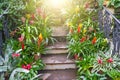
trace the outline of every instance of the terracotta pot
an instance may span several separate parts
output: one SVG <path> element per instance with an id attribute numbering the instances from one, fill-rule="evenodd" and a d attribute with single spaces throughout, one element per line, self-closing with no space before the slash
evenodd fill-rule
<path id="1" fill-rule="evenodd" d="M 37 60 L 41 58 L 41 55 L 35 54 L 34 55 L 34 59 Z"/>

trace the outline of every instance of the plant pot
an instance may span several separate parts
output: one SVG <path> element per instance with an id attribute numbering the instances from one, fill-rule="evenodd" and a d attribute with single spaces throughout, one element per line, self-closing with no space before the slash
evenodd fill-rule
<path id="1" fill-rule="evenodd" d="M 34 58 L 36 61 L 40 59 L 41 58 L 41 54 L 34 54 Z"/>

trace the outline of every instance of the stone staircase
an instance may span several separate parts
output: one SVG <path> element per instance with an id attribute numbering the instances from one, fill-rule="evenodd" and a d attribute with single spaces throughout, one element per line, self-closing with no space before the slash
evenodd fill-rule
<path id="1" fill-rule="evenodd" d="M 67 52 L 68 54 L 67 46 L 67 42 L 66 37 L 68 33 L 67 28 L 68 27 L 63 27 L 59 26 L 61 27 L 52 27 L 53 32 L 52 35 L 56 40 L 57 38 L 57 42 L 55 42 L 55 43 L 48 46 L 47 48 L 49 49 L 46 53 L 45 55 L 42 55 L 42 59 L 43 61 L 46 65 L 44 70 L 42 71 L 39 72 L 41 73 L 48 73 L 51 75 L 46 79 L 49 80 L 75 80 L 76 76 L 76 68 L 75 64 L 74 59 L 71 59 L 67 58 Z"/>

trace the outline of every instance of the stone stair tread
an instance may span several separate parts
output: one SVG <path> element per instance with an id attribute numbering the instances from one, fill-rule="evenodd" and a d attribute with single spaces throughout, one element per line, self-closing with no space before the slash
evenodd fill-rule
<path id="1" fill-rule="evenodd" d="M 49 70 L 39 71 L 39 73 L 50 73 L 51 75 L 45 80 L 76 80 L 76 74 L 77 70 L 75 69 L 69 69 L 67 70 Z"/>
<path id="2" fill-rule="evenodd" d="M 52 27 L 52 32 L 53 30 L 52 35 L 54 37 L 58 37 L 56 36 L 60 37 L 63 36 L 67 36 L 68 33 L 67 28 L 68 27 L 59 26 L 61 27 Z"/>
<path id="3" fill-rule="evenodd" d="M 52 70 L 65 69 L 76 69 L 76 65 L 74 64 L 57 64 L 53 65 L 49 64 L 50 65 L 47 64 L 44 69 L 47 70 Z"/>
<path id="4" fill-rule="evenodd" d="M 54 50 L 50 50 L 46 51 L 46 54 L 64 54 L 68 53 L 68 50 L 63 50 L 65 49 L 61 50 L 63 49 L 56 50 L 58 49 L 52 49 Z"/>
<path id="5" fill-rule="evenodd" d="M 56 42 L 55 44 L 47 46 L 48 49 L 67 49 L 67 42 Z"/>
<path id="6" fill-rule="evenodd" d="M 42 61 L 46 64 L 74 64 L 75 63 L 74 60 L 67 60 L 63 62 L 55 60 L 49 60 L 51 61 L 46 60 Z"/>
<path id="7" fill-rule="evenodd" d="M 67 59 L 65 55 L 65 57 L 57 55 L 55 56 L 48 56 L 42 57 L 43 62 L 46 64 L 74 64 L 76 62 L 72 59 Z"/>

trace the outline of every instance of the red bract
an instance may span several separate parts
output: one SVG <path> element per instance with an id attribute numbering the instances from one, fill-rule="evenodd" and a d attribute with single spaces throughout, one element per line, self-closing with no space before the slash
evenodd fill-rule
<path id="1" fill-rule="evenodd" d="M 80 42 L 84 42 L 86 39 L 86 37 L 82 37 L 82 40 L 81 38 Z"/>
<path id="2" fill-rule="evenodd" d="M 74 57 L 76 61 L 79 57 L 76 53 L 74 56 Z"/>
<path id="3" fill-rule="evenodd" d="M 23 63 L 22 68 L 25 69 L 30 70 L 31 69 L 31 65 L 30 64 L 24 65 Z"/>
<path id="4" fill-rule="evenodd" d="M 28 70 L 32 69 L 31 68 L 31 65 L 29 64 L 26 65 Z"/>
<path id="5" fill-rule="evenodd" d="M 24 24 L 26 19 L 23 17 L 21 17 L 21 20 Z"/>
<path id="6" fill-rule="evenodd" d="M 29 22 L 30 24 L 34 24 L 34 20 L 30 20 Z"/>
<path id="7" fill-rule="evenodd" d="M 95 44 L 97 39 L 95 36 L 92 41 L 92 44 Z"/>
<path id="8" fill-rule="evenodd" d="M 78 26 L 77 31 L 79 34 L 81 29 L 81 28 Z"/>
<path id="9" fill-rule="evenodd" d="M 26 65 L 22 65 L 23 70 L 24 69 L 27 69 L 27 66 Z"/>
<path id="10" fill-rule="evenodd" d="M 18 53 L 13 53 L 12 56 L 13 58 L 18 57 L 21 55 Z"/>
<path id="11" fill-rule="evenodd" d="M 97 60 L 98 64 L 102 64 L 103 63 L 101 59 L 99 59 Z"/>
<path id="12" fill-rule="evenodd" d="M 107 61 L 108 63 L 112 63 L 113 61 L 112 57 L 111 59 L 110 57 Z"/>
<path id="13" fill-rule="evenodd" d="M 24 43 L 22 41 L 21 45 L 23 51 L 24 49 Z"/>
<path id="14" fill-rule="evenodd" d="M 21 37 L 18 38 L 19 42 L 23 42 L 24 38 L 24 36 L 22 34 Z"/>

